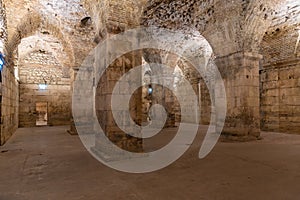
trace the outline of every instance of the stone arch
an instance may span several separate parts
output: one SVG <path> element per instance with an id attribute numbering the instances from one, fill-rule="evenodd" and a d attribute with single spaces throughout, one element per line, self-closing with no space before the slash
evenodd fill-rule
<path id="1" fill-rule="evenodd" d="M 260 46 L 263 59 L 260 66 L 260 77 L 261 82 L 260 86 L 261 98 L 261 128 L 265 131 L 272 131 L 299 134 L 299 126 L 296 125 L 300 123 L 297 103 L 294 99 L 296 99 L 298 95 L 297 90 L 298 87 L 297 82 L 300 77 L 299 62 L 300 50 L 299 48 L 300 32 L 298 28 L 300 24 L 299 16 L 300 12 L 300 3 L 290 0 L 284 0 L 275 11 L 275 15 L 268 29 L 263 33 L 263 37 Z M 278 110 L 277 112 L 269 112 L 271 111 Z"/>
<path id="2" fill-rule="evenodd" d="M 245 21 L 243 25 L 243 29 L 241 33 L 244 41 L 244 45 L 243 48 L 247 51 L 252 52 L 259 53 L 260 49 L 260 45 L 267 30 L 271 25 L 272 23 L 272 19 L 278 8 L 282 3 L 282 1 L 275 0 L 275 1 L 268 0 L 264 1 L 258 0 L 253 0 L 255 1 L 250 1 L 248 6 L 247 9 L 248 10 L 246 14 L 245 15 Z"/>
<path id="3" fill-rule="evenodd" d="M 215 62 L 219 69 L 224 80 L 227 94 L 227 116 L 223 133 L 235 137 L 243 137 L 247 140 L 255 139 L 259 137 L 260 132 L 259 113 L 259 81 L 259 63 L 261 56 L 257 55 L 260 43 L 264 33 L 271 22 L 271 18 L 265 15 L 277 7 L 279 0 L 272 1 L 270 0 L 254 0 L 220 1 L 210 0 L 200 1 L 192 0 L 188 2 L 181 0 L 168 1 L 164 2 L 159 0 L 157 1 L 149 1 L 149 5 L 144 12 L 144 18 L 143 25 L 153 25 L 174 30 L 179 29 L 188 33 L 192 29 L 200 32 L 210 44 L 216 57 Z M 240 93 L 235 92 L 231 85 L 236 85 L 239 89 Z M 243 91 L 251 91 L 251 93 L 247 94 Z"/>
<path id="4" fill-rule="evenodd" d="M 186 30 L 191 29 L 199 31 L 209 42 L 213 48 L 216 55 L 218 57 L 226 56 L 241 51 L 259 53 L 260 45 L 264 34 L 272 22 L 272 17 L 278 8 L 290 0 L 279 1 L 281 0 L 247 0 L 227 2 L 228 1 L 218 1 L 210 0 L 200 1 L 192 0 L 187 2 L 182 0 L 164 1 L 159 0 L 153 1 L 148 1 L 143 11 L 143 19 L 141 24 L 145 26 L 153 25 L 165 28 Z"/>
<path id="5" fill-rule="evenodd" d="M 18 25 L 15 31 L 12 35 L 7 44 L 6 50 L 7 50 L 6 54 L 7 54 L 8 61 L 11 61 L 11 59 L 15 50 L 16 50 L 22 39 L 34 33 L 40 26 L 41 22 L 41 18 L 39 14 L 37 13 L 33 13 L 31 14 L 30 14 L 25 17 L 24 18 L 23 22 Z"/>
<path id="6" fill-rule="evenodd" d="M 24 19 L 17 27 L 15 31 L 12 35 L 7 44 L 6 53 L 8 62 L 12 61 L 13 54 L 16 49 L 21 42 L 22 39 L 32 35 L 40 28 L 43 28 L 51 32 L 53 36 L 59 39 L 64 49 L 69 57 L 71 65 L 73 65 L 75 61 L 73 49 L 67 36 L 63 34 L 61 30 L 56 24 L 52 23 L 40 14 L 36 12 L 32 12 L 24 17 Z"/>
<path id="7" fill-rule="evenodd" d="M 238 44 L 235 42 L 231 42 L 236 34 L 234 33 L 231 35 L 225 33 L 226 26 L 229 24 L 231 27 L 231 18 L 225 19 L 218 16 L 224 12 L 220 7 L 217 8 L 214 0 L 198 1 L 194 0 L 188 1 L 181 0 L 167 1 L 156 0 L 158 1 L 148 1 L 146 5 L 147 5 L 143 11 L 143 15 L 141 23 L 144 26 L 156 26 L 173 30 L 179 30 L 188 33 L 197 31 L 198 32 L 205 37 L 212 47 L 214 51 L 217 56 L 223 56 L 223 52 L 232 51 L 236 51 Z M 228 4 L 228 2 L 220 2 L 220 4 Z M 232 6 L 232 10 L 236 9 Z M 226 35 L 226 37 L 222 36 Z"/>
<path id="8" fill-rule="evenodd" d="M 52 59 L 55 60 L 55 64 L 52 64 L 56 66 L 59 65 L 59 67 L 63 67 L 62 63 L 61 62 L 56 56 L 53 51 L 54 50 L 49 49 L 39 50 L 35 49 L 33 50 L 32 50 L 28 52 L 24 55 L 22 55 L 21 62 L 18 64 L 23 67 L 24 67 L 25 63 L 26 63 L 26 59 L 35 54 L 43 54 Z"/>
<path id="9" fill-rule="evenodd" d="M 275 59 L 280 60 L 282 57 L 295 54 L 296 57 L 300 49 L 296 46 L 297 40 L 299 36 L 299 29 L 300 21 L 298 17 L 300 13 L 300 4 L 292 0 L 285 0 L 280 3 L 274 11 L 275 15 L 272 21 L 267 28 L 262 34 L 261 47 L 261 53 L 267 56 L 264 58 L 264 62 L 274 62 L 275 60 L 269 57 L 270 50 L 276 54 L 276 50 L 279 53 L 280 46 L 289 46 L 284 48 L 284 54 Z M 290 35 L 292 39 L 286 39 Z M 276 49 L 269 49 L 274 48 Z"/>
<path id="10" fill-rule="evenodd" d="M 256 53 L 260 53 L 263 39 L 270 28 L 273 26 L 274 20 L 283 20 L 279 23 L 284 23 L 289 17 L 286 16 L 281 16 L 284 20 L 280 19 L 280 13 L 282 8 L 294 1 L 290 0 L 254 0 L 249 2 L 248 6 L 246 8 L 247 12 L 245 14 L 245 20 L 242 27 L 243 27 L 241 34 L 245 42 L 243 48 L 247 51 L 255 52 Z M 283 14 L 286 15 L 288 13 Z"/>
<path id="11" fill-rule="evenodd" d="M 18 59 L 21 64 L 23 60 L 29 54 L 38 50 L 44 50 L 51 53 L 59 62 L 62 66 L 67 67 L 70 65 L 69 60 L 64 59 L 69 56 L 62 50 L 61 49 L 63 48 L 61 43 L 60 42 L 58 46 L 51 46 L 57 42 L 59 40 L 51 35 L 44 36 L 42 35 L 33 35 L 35 36 L 30 36 L 26 38 L 23 38 L 22 41 L 19 46 Z M 44 41 L 45 38 L 50 39 L 51 45 L 50 43 L 47 43 L 50 41 Z M 25 39 L 26 40 L 24 44 L 22 43 Z M 35 44 L 33 45 L 32 43 L 34 40 Z M 20 45 L 22 45 L 22 48 L 20 48 Z"/>
<path id="12" fill-rule="evenodd" d="M 50 48 L 46 48 L 44 49 L 46 53 L 53 55 L 53 56 L 59 63 L 62 67 L 64 66 L 61 60 L 58 59 L 55 52 Z M 29 55 L 38 51 L 38 50 L 35 49 L 27 52 L 25 52 L 27 53 L 19 57 L 19 60 L 22 61 L 18 64 L 24 64 L 24 59 L 29 56 Z"/>
<path id="13" fill-rule="evenodd" d="M 48 23 L 50 22 L 45 21 L 44 26 L 43 26 L 45 29 L 50 31 L 54 37 L 58 38 L 60 40 L 63 47 L 65 51 L 69 57 L 71 65 L 74 65 L 75 61 L 74 53 L 72 45 L 70 44 L 70 40 L 67 35 L 63 34 L 63 33 L 58 26 L 57 26 L 52 23 Z"/>

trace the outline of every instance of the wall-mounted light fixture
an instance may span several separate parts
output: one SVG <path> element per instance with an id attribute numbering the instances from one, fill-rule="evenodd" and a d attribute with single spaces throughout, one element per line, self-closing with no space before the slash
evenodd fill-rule
<path id="1" fill-rule="evenodd" d="M 153 91 L 153 89 L 151 83 L 148 87 L 148 95 L 152 95 Z"/>
<path id="2" fill-rule="evenodd" d="M 4 56 L 1 52 L 0 54 L 0 68 L 1 72 L 3 68 L 5 64 L 5 62 Z"/>
<path id="3" fill-rule="evenodd" d="M 39 90 L 46 90 L 48 85 L 47 84 L 47 80 L 46 82 L 45 78 L 43 78 L 44 82 L 44 83 L 37 85 L 39 86 Z"/>
<path id="4" fill-rule="evenodd" d="M 47 84 L 39 84 L 39 89 L 42 90 L 46 90 L 47 88 Z"/>

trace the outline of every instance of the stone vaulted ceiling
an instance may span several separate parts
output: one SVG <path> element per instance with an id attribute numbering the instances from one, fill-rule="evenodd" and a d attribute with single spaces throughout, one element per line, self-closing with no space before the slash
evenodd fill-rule
<path id="1" fill-rule="evenodd" d="M 46 52 L 51 52 L 55 58 L 59 61 L 62 66 L 70 66 L 69 60 L 65 58 L 69 58 L 65 51 L 63 51 L 63 47 L 58 39 L 50 35 L 39 34 L 41 35 L 36 35 L 32 36 L 22 39 L 22 41 L 20 44 L 18 49 L 19 61 L 23 61 L 24 58 L 33 52 L 37 51 Z"/>
<path id="2" fill-rule="evenodd" d="M 144 12 L 144 20 L 143 25 L 147 26 L 152 25 L 179 30 L 197 30 L 209 41 L 214 48 L 216 55 L 223 56 L 243 50 L 250 51 L 259 52 L 261 42 L 265 32 L 271 26 L 275 24 L 283 24 L 288 25 L 299 23 L 299 13 L 297 16 L 297 11 L 299 11 L 299 6 L 300 2 L 296 0 L 255 0 L 251 1 L 243 0 L 207 0 L 201 1 L 193 0 L 189 1 L 181 0 L 170 0 L 166 1 L 156 0 L 149 1 Z"/>
<path id="3" fill-rule="evenodd" d="M 94 45 L 93 41 L 95 33 L 94 28 L 88 17 L 89 17 L 79 0 L 52 0 L 48 1 L 44 0 L 5 0 L 7 12 L 8 32 L 8 43 L 7 50 L 9 54 L 15 51 L 23 38 L 30 37 L 27 42 L 31 39 L 33 43 L 36 41 L 37 37 L 31 37 L 29 36 L 39 35 L 40 39 L 47 41 L 47 37 L 55 37 L 60 44 L 67 57 L 60 56 L 61 62 L 71 67 L 79 66 Z"/>
<path id="4" fill-rule="evenodd" d="M 266 64 L 276 63 L 276 62 L 287 59 L 292 60 L 296 59 L 300 57 L 300 49 L 299 45 L 300 33 L 300 2 L 293 0 L 289 0 L 284 2 L 276 12 L 271 25 L 265 33 L 261 46 L 262 48 L 261 52 L 264 56 L 263 63 Z"/>
<path id="5" fill-rule="evenodd" d="M 276 41 L 282 36 L 288 38 L 286 34 L 290 34 L 294 49 L 297 53 L 299 48 L 295 48 L 298 34 L 297 27 L 299 28 L 300 4 L 299 0 L 227 0 L 223 1 L 219 0 L 188 1 L 182 0 L 142 0 L 138 1 L 128 0 L 124 1 L 110 0 L 95 1 L 91 0 L 12 0 L 4 0 L 7 10 L 8 36 L 7 55 L 12 54 L 17 48 L 23 38 L 37 35 L 44 40 L 48 37 L 56 38 L 59 43 L 64 54 L 57 57 L 63 65 L 74 66 L 79 66 L 87 54 L 95 45 L 94 41 L 105 38 L 107 33 L 116 33 L 141 25 L 147 26 L 152 25 L 168 28 L 185 30 L 192 29 L 200 32 L 211 44 L 217 56 L 224 56 L 241 51 L 247 51 L 261 53 L 267 58 L 269 50 L 263 46 L 267 46 L 272 49 L 282 45 L 283 41 L 275 43 L 270 41 Z M 37 37 L 31 37 L 33 43 Z M 293 50 L 289 48 L 288 53 Z M 55 50 L 58 54 L 62 53 Z"/>

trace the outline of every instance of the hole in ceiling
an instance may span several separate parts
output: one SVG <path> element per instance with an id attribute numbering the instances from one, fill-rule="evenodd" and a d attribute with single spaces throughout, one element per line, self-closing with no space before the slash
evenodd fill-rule
<path id="1" fill-rule="evenodd" d="M 81 19 L 81 24 L 85 26 L 85 25 L 89 25 L 91 21 L 91 17 L 83 17 L 85 18 Z"/>
<path id="2" fill-rule="evenodd" d="M 50 32 L 46 31 L 42 31 L 41 33 L 46 35 L 50 35 Z"/>

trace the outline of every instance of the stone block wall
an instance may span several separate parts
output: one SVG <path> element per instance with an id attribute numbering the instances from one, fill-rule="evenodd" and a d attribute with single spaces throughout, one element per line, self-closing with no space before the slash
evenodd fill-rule
<path id="1" fill-rule="evenodd" d="M 269 131 L 292 133 L 300 134 L 300 66 L 299 61 L 289 61 L 291 62 L 279 63 L 275 67 L 275 65 L 264 66 L 264 67 L 261 71 L 261 122 L 262 130 Z"/>
<path id="2" fill-rule="evenodd" d="M 32 127 L 36 126 L 37 113 L 36 110 L 36 102 L 48 102 L 48 125 L 54 125 L 52 126 L 63 125 L 70 125 L 70 110 L 71 105 L 70 86 L 68 85 L 49 85 L 45 91 L 39 89 L 38 84 L 20 84 L 20 111 L 19 115 L 20 121 L 20 127 Z"/>
<path id="3" fill-rule="evenodd" d="M 265 131 L 270 131 L 290 133 L 300 134 L 300 65 L 299 61 L 300 49 L 297 43 L 300 32 L 294 27 L 284 27 L 281 21 L 279 25 L 272 27 L 266 32 L 262 42 L 262 47 L 261 51 L 264 57 L 261 62 L 260 73 L 260 77 L 261 83 L 260 87 L 261 109 L 261 128 Z M 286 11 L 288 16 L 293 19 L 292 15 L 288 13 L 293 13 L 293 16 L 298 16 L 293 10 L 298 7 L 292 7 Z"/>
<path id="4" fill-rule="evenodd" d="M 1 107 L 0 113 L 1 117 L 0 122 L 0 145 L 3 145 L 12 135 L 16 130 L 18 126 L 18 83 L 15 78 L 13 70 L 13 64 L 10 62 L 6 62 L 6 64 L 1 71 L 0 92 L 0 109 Z M 0 51 L 3 55 L 6 51 L 7 37 L 7 31 L 6 12 L 5 7 L 2 1 L 0 1 Z"/>
<path id="5" fill-rule="evenodd" d="M 71 97 L 70 74 L 69 69 L 63 68 L 50 56 L 46 56 L 41 53 L 33 53 L 26 59 L 24 64 L 21 65 L 19 70 L 20 82 L 19 91 L 20 89 L 20 114 L 19 112 L 20 127 L 32 127 L 36 126 L 36 121 L 37 117 L 36 106 L 37 102 L 48 102 L 48 125 L 58 126 L 59 125 L 69 125 L 71 117 Z M 46 83 L 48 87 L 44 90 L 39 88 L 39 84 L 44 84 Z"/>
<path id="6" fill-rule="evenodd" d="M 11 137 L 18 127 L 18 101 L 19 97 L 18 88 L 18 82 L 15 77 L 13 71 L 12 73 L 11 69 L 5 66 L 2 71 L 1 95 L 1 145 L 2 145 Z"/>
<path id="7" fill-rule="evenodd" d="M 216 65 L 218 66 L 224 81 L 225 85 L 227 100 L 227 114 L 223 134 L 228 136 L 230 139 L 247 140 L 256 139 L 260 134 L 260 115 L 259 108 L 260 110 L 259 87 L 259 62 L 261 58 L 261 55 L 241 52 L 228 56 L 216 59 Z"/>
<path id="8" fill-rule="evenodd" d="M 110 103 L 113 89 L 120 77 L 134 67 L 142 64 L 142 57 L 141 53 L 130 53 L 116 60 L 110 67 L 97 86 L 96 91 L 96 113 L 100 124 L 111 141 L 119 147 L 129 151 L 138 152 L 142 152 L 142 139 L 131 137 L 119 129 L 113 119 Z M 124 1 L 120 2 L 115 0 L 111 1 L 101 1 L 101 3 L 97 4 L 90 0 L 85 0 L 84 2 L 86 6 L 91 13 L 92 18 L 98 19 L 95 23 L 97 34 L 95 40 L 97 43 L 112 35 L 117 34 L 134 27 L 139 26 L 140 22 L 139 22 L 141 15 L 141 1 Z M 141 101 L 142 95 L 140 89 L 132 98 L 130 108 L 130 115 L 137 124 L 142 124 L 142 108 Z M 95 144 L 94 151 L 105 153 L 106 152 L 105 145 L 103 145 L 101 139 L 96 139 Z M 109 46 L 108 49 L 114 49 L 108 56 L 112 56 L 119 48 Z M 120 94 L 126 94 L 127 92 L 120 88 Z M 127 81 L 124 85 L 130 85 L 131 81 Z M 96 57 L 96 64 L 100 62 Z"/>
<path id="9" fill-rule="evenodd" d="M 109 67 L 101 78 L 97 86 L 96 93 L 96 113 L 100 124 L 110 141 L 117 145 L 119 147 L 125 150 L 132 152 L 142 152 L 142 140 L 138 138 L 133 137 L 123 132 L 117 125 L 112 114 L 111 101 L 113 91 L 116 84 L 124 73 L 126 73 L 131 69 L 136 66 L 141 65 L 142 59 L 141 54 L 133 52 L 134 53 L 129 53 L 119 58 L 113 63 Z M 142 90 L 138 89 L 134 94 L 131 99 L 130 104 L 130 114 L 133 121 L 137 124 L 142 125 Z M 123 87 L 116 90 L 121 97 L 123 95 L 125 96 L 129 94 L 129 88 L 133 85 L 140 84 L 132 82 L 135 80 L 128 80 L 119 85 Z M 124 126 L 127 126 L 128 119 L 125 115 L 124 110 L 116 110 L 119 114 L 119 118 L 124 120 Z M 95 149 L 101 150 L 101 152 L 105 152 L 103 145 L 100 140 L 96 140 L 96 144 Z"/>

